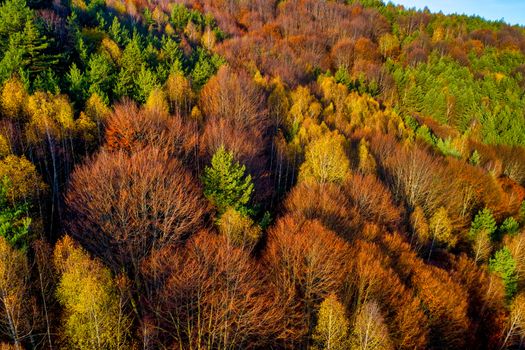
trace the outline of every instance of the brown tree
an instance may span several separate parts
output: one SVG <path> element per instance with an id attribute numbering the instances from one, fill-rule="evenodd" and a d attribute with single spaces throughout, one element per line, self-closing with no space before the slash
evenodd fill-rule
<path id="1" fill-rule="evenodd" d="M 350 259 L 349 249 L 346 243 L 333 232 L 325 228 L 317 221 L 298 222 L 289 216 L 281 219 L 269 233 L 268 244 L 263 256 L 263 261 L 270 271 L 271 277 L 276 287 L 285 295 L 289 295 L 301 303 L 304 316 L 304 323 L 310 326 L 318 306 L 328 295 L 337 293 L 342 290 L 343 282 L 347 272 L 347 263 Z"/>
<path id="2" fill-rule="evenodd" d="M 167 151 L 170 155 L 188 163 L 195 160 L 197 151 L 198 127 L 194 122 L 188 120 L 186 121 L 177 115 L 171 116 L 159 110 L 140 109 L 136 104 L 130 101 L 125 101 L 116 105 L 114 111 L 107 120 L 105 149 L 112 151 L 116 151 L 121 150 L 129 153 L 138 151 L 148 146 L 156 147 Z"/>
<path id="3" fill-rule="evenodd" d="M 159 332 L 158 339 L 166 343 L 185 344 L 191 348 L 251 349 L 258 348 L 269 348 L 282 341 L 292 341 L 301 335 L 300 323 L 297 318 L 293 300 L 279 294 L 277 289 L 271 288 L 266 279 L 266 272 L 242 249 L 236 248 L 229 244 L 227 238 L 209 233 L 203 232 L 192 237 L 185 245 L 175 249 L 165 249 L 152 256 L 143 267 L 144 272 L 149 278 L 149 282 L 158 285 L 157 294 L 151 301 L 149 318 L 156 321 Z"/>
<path id="4" fill-rule="evenodd" d="M 111 153 L 103 151 L 84 165 L 76 169 L 72 177 L 66 199 L 71 215 L 71 219 L 68 226 L 72 235 L 89 251 L 100 257 L 113 269 L 118 271 L 124 268 L 131 268 L 137 271 L 140 261 L 152 251 L 181 240 L 204 225 L 207 205 L 193 178 L 178 161 L 168 157 L 166 153 L 154 148 L 147 148 L 131 155 L 119 151 Z"/>

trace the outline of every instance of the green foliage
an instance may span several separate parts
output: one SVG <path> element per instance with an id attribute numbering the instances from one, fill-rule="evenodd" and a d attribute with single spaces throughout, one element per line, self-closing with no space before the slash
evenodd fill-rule
<path id="1" fill-rule="evenodd" d="M 461 156 L 460 152 L 456 149 L 452 143 L 452 139 L 448 138 L 446 140 L 440 139 L 437 140 L 436 147 L 446 156 L 451 156 L 457 158 L 461 158 Z"/>
<path id="2" fill-rule="evenodd" d="M 484 142 L 491 144 L 508 144 L 512 145 L 525 144 L 525 120 L 524 115 L 525 97 L 522 93 L 517 80 L 510 76 L 502 75 L 498 68 L 485 63 L 475 63 L 484 69 L 491 69 L 494 73 L 488 74 L 482 79 L 476 79 L 472 71 L 457 62 L 445 56 L 432 55 L 429 62 L 406 68 L 398 65 L 392 65 L 392 73 L 401 93 L 400 104 L 404 112 L 412 113 L 414 112 L 429 116 L 440 123 L 450 125 L 462 132 L 467 131 L 476 121 L 481 124 L 481 135 Z M 503 54 L 514 58 L 507 60 L 513 63 L 500 63 L 510 66 L 502 70 L 507 71 L 516 65 L 517 59 L 511 55 Z M 505 58 L 500 59 L 505 62 Z"/>
<path id="3" fill-rule="evenodd" d="M 509 217 L 504 220 L 504 221 L 499 228 L 500 234 L 501 235 L 507 234 L 511 235 L 515 235 L 519 230 L 519 224 L 513 217 Z"/>
<path id="4" fill-rule="evenodd" d="M 26 251 L 29 245 L 30 235 L 30 226 L 32 221 L 28 214 L 28 202 L 16 203 L 9 203 L 8 198 L 8 193 L 10 185 L 10 181 L 5 177 L 0 185 L 0 236 L 6 239 L 7 242 L 16 248 Z"/>
<path id="5" fill-rule="evenodd" d="M 478 212 L 471 224 L 471 227 L 469 233 L 469 237 L 474 240 L 476 236 L 480 234 L 485 234 L 489 236 L 494 241 L 498 239 L 497 235 L 496 237 L 497 227 L 496 222 L 490 209 L 485 208 Z"/>
<path id="6" fill-rule="evenodd" d="M 519 220 L 522 224 L 525 223 L 525 199 L 521 204 L 519 210 Z"/>
<path id="7" fill-rule="evenodd" d="M 251 176 L 246 174 L 246 168 L 234 160 L 234 156 L 232 152 L 227 151 L 221 146 L 214 154 L 211 161 L 211 166 L 205 168 L 202 180 L 204 187 L 204 194 L 217 209 L 220 214 L 223 214 L 228 208 L 232 208 L 243 214 L 248 214 L 252 211 L 248 207 L 254 187 Z"/>
<path id="8" fill-rule="evenodd" d="M 516 262 L 512 256 L 510 251 L 506 246 L 495 253 L 494 257 L 490 259 L 489 265 L 491 271 L 495 273 L 501 277 L 505 286 L 505 290 L 508 301 L 516 294 L 518 286 L 517 285 L 518 279 L 516 267 Z"/>
<path id="9" fill-rule="evenodd" d="M 477 166 L 480 164 L 481 158 L 481 157 L 478 151 L 476 150 L 474 150 L 471 155 L 469 159 L 469 163 L 472 165 Z"/>
<path id="10" fill-rule="evenodd" d="M 204 49 L 199 48 L 194 55 L 193 59 L 194 63 L 194 67 L 191 73 L 192 80 L 193 84 L 197 90 L 201 89 L 209 79 L 212 76 L 218 71 L 219 67 L 226 62 L 219 56 L 215 54 L 211 54 Z"/>

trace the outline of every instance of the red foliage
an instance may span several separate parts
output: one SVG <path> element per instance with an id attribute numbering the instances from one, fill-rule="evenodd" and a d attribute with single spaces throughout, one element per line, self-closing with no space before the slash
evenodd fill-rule
<path id="1" fill-rule="evenodd" d="M 305 332 L 292 298 L 282 295 L 265 280 L 266 273 L 244 250 L 230 246 L 225 238 L 203 232 L 193 237 L 185 245 L 175 249 L 165 249 L 153 255 L 143 266 L 143 272 L 148 276 L 149 282 L 157 284 L 157 294 L 149 300 L 148 323 L 154 323 L 160 338 L 164 343 L 185 344 L 193 348 L 241 348 L 246 349 L 269 348 L 284 340 L 292 342 Z"/>
<path id="2" fill-rule="evenodd" d="M 68 227 L 72 235 L 89 251 L 100 257 L 112 268 L 117 271 L 124 267 L 136 271 L 141 260 L 149 255 L 151 251 L 179 241 L 196 231 L 205 224 L 207 205 L 195 180 L 177 160 L 169 158 L 166 153 L 154 148 L 147 148 L 131 155 L 118 151 L 112 153 L 103 151 L 84 165 L 76 169 L 72 175 L 66 200 L 71 216 Z"/>

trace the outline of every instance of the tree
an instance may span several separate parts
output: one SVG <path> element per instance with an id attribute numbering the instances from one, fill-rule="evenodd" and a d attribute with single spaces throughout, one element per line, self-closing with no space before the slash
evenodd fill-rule
<path id="1" fill-rule="evenodd" d="M 148 147 L 154 147 L 168 152 L 169 156 L 176 158 L 188 164 L 193 164 L 195 157 L 197 141 L 196 130 L 196 124 L 191 121 L 185 121 L 179 116 L 170 116 L 155 109 L 140 108 L 133 102 L 127 100 L 116 105 L 113 112 L 104 120 L 106 125 L 105 136 L 106 143 L 105 148 L 110 151 L 123 151 L 127 153 L 136 152 Z"/>
<path id="2" fill-rule="evenodd" d="M 502 342 L 501 346 L 502 350 L 504 348 L 512 347 L 512 345 L 522 344 L 525 333 L 525 295 L 520 292 L 512 302 L 510 308 L 510 315 L 507 328 L 506 330 L 505 337 Z"/>
<path id="3" fill-rule="evenodd" d="M 209 80 L 200 93 L 200 105 L 205 118 L 204 130 L 201 138 L 202 148 L 210 158 L 221 146 L 233 153 L 236 159 L 246 166 L 256 182 L 259 189 L 261 185 L 258 181 L 266 172 L 267 155 L 270 151 L 267 137 L 269 129 L 269 123 L 262 89 L 254 82 L 251 76 L 244 72 L 236 72 L 226 66 L 220 68 L 216 75 Z"/>
<path id="4" fill-rule="evenodd" d="M 312 336 L 312 339 L 314 343 L 314 349 L 323 350 L 344 350 L 348 349 L 349 341 L 349 322 L 346 316 L 346 311 L 344 306 L 338 300 L 336 296 L 332 294 L 327 297 L 321 304 L 318 312 L 317 323 Z"/>
<path id="5" fill-rule="evenodd" d="M 229 244 L 226 237 L 206 232 L 202 232 L 191 237 L 185 246 L 178 247 L 174 250 L 166 248 L 151 257 L 143 268 L 152 286 L 157 286 L 156 292 L 152 297 L 148 306 L 148 318 L 154 320 L 153 326 L 160 334 L 160 339 L 166 339 L 172 348 L 177 347 L 227 349 L 271 348 L 284 341 L 292 343 L 296 342 L 301 335 L 297 315 L 295 300 L 289 298 L 269 283 L 264 268 L 251 258 L 245 250 L 234 247 Z"/>
<path id="6" fill-rule="evenodd" d="M 357 174 L 349 176 L 343 184 L 344 193 L 347 195 L 350 201 L 358 210 L 362 216 L 372 222 L 394 228 L 401 222 L 401 211 L 396 206 L 392 197 L 391 193 L 385 185 L 374 175 L 364 175 Z"/>
<path id="7" fill-rule="evenodd" d="M 368 144 L 367 146 L 367 142 L 364 138 L 360 140 L 358 151 L 359 159 L 359 163 L 358 167 L 360 171 L 364 174 L 375 174 L 376 170 L 376 162 L 372 155 L 370 154 Z"/>
<path id="8" fill-rule="evenodd" d="M 3 181 L 0 185 L 0 236 L 15 248 L 19 249 L 24 252 L 27 250 L 29 243 L 29 230 L 31 223 L 31 218 L 27 216 L 28 210 L 28 203 L 26 202 L 9 204 L 7 195 L 10 185 L 9 180 L 5 177 Z"/>
<path id="9" fill-rule="evenodd" d="M 512 217 L 507 217 L 503 222 L 499 228 L 500 234 L 502 236 L 506 234 L 512 235 L 516 235 L 518 233 L 519 229 L 519 223 Z"/>
<path id="10" fill-rule="evenodd" d="M 430 218 L 429 225 L 430 233 L 432 238 L 432 242 L 429 254 L 429 260 L 432 253 L 433 247 L 436 241 L 440 244 L 443 244 L 449 247 L 454 247 L 457 242 L 457 238 L 453 234 L 452 227 L 447 211 L 443 206 Z"/>
<path id="11" fill-rule="evenodd" d="M 506 295 L 508 300 L 511 300 L 517 291 L 517 276 L 516 263 L 510 251 L 507 247 L 503 247 L 503 248 L 497 251 L 494 256 L 489 262 L 490 270 L 500 276 L 503 281 L 505 288 Z"/>
<path id="12" fill-rule="evenodd" d="M 32 327 L 33 307 L 30 297 L 29 290 L 30 286 L 29 277 L 29 268 L 27 259 L 25 255 L 22 251 L 16 249 L 9 244 L 4 237 L 0 237 L 0 333 L 4 334 L 14 342 L 16 350 L 22 350 L 21 342 L 24 338 L 31 334 Z"/>
<path id="13" fill-rule="evenodd" d="M 206 167 L 202 179 L 204 190 L 204 194 L 218 210 L 219 214 L 223 214 L 228 208 L 232 208 L 244 214 L 248 214 L 250 211 L 248 205 L 250 201 L 254 187 L 251 180 L 251 176 L 245 174 L 245 166 L 235 162 L 232 152 L 226 151 L 224 147 L 220 147 L 213 156 L 211 162 L 211 166 Z"/>
<path id="14" fill-rule="evenodd" d="M 125 308 L 125 303 L 117 285 L 109 270 L 102 265 L 99 261 L 91 259 L 85 251 L 77 246 L 68 235 L 56 244 L 53 256 L 55 266 L 60 275 L 56 293 L 57 299 L 63 308 L 62 323 L 63 340 L 71 349 L 127 349 L 129 342 L 129 334 L 132 320 Z"/>
<path id="15" fill-rule="evenodd" d="M 35 202 L 47 191 L 47 185 L 43 182 L 42 177 L 38 173 L 34 164 L 33 164 L 23 156 L 21 158 L 14 155 L 9 155 L 0 161 L 0 177 L 1 181 L 8 180 L 8 185 L 5 189 L 5 195 L 9 204 L 12 205 Z"/>
<path id="16" fill-rule="evenodd" d="M 394 349 L 390 341 L 387 325 L 385 324 L 385 320 L 377 303 L 372 301 L 366 303 L 361 307 L 356 316 L 353 329 L 350 349 L 361 350 L 385 350 Z"/>
<path id="17" fill-rule="evenodd" d="M 26 90 L 21 80 L 18 77 L 14 76 L 6 81 L 3 86 L 1 95 L 0 100 L 0 111 L 5 117 L 17 120 L 23 119 L 23 107 L 28 95 Z"/>
<path id="18" fill-rule="evenodd" d="M 410 215 L 410 222 L 412 233 L 411 243 L 415 239 L 419 245 L 427 246 L 431 238 L 429 224 L 424 212 L 421 207 L 417 206 Z"/>
<path id="19" fill-rule="evenodd" d="M 344 282 L 348 267 L 347 263 L 351 256 L 346 242 L 331 231 L 322 226 L 318 221 L 308 220 L 300 222 L 288 216 L 281 219 L 268 233 L 268 242 L 263 257 L 265 265 L 270 269 L 269 273 L 275 286 L 281 290 L 283 294 L 298 301 L 302 307 L 303 317 L 302 322 L 310 328 L 318 305 L 331 294 L 340 292 Z"/>
<path id="20" fill-rule="evenodd" d="M 344 137 L 338 134 L 327 133 L 316 140 L 307 145 L 305 155 L 305 162 L 300 166 L 299 181 L 305 181 L 316 182 L 323 184 L 331 182 L 340 183 L 350 174 L 350 164 L 344 148 Z"/>
<path id="21" fill-rule="evenodd" d="M 190 83 L 188 79 L 180 72 L 174 72 L 176 73 L 171 73 L 166 81 L 166 87 L 167 95 L 170 105 L 172 112 L 179 115 L 189 115 L 192 105 L 194 98 Z"/>
<path id="22" fill-rule="evenodd" d="M 181 241 L 205 225 L 207 206 L 199 188 L 195 184 L 191 175 L 178 160 L 169 158 L 166 152 L 153 148 L 145 148 L 130 155 L 121 151 L 111 152 L 103 151 L 72 173 L 69 190 L 66 196 L 66 203 L 72 216 L 68 224 L 71 234 L 90 252 L 99 257 L 114 271 L 128 270 L 131 275 L 139 271 L 140 262 L 153 251 Z"/>
<path id="23" fill-rule="evenodd" d="M 242 247 L 250 251 L 254 248 L 260 239 L 262 234 L 262 230 L 260 226 L 256 224 L 247 216 L 232 208 L 228 208 L 221 216 L 217 223 L 219 232 L 227 237 L 229 243 L 237 247 Z"/>
<path id="24" fill-rule="evenodd" d="M 479 211 L 472 222 L 471 227 L 469 233 L 469 238 L 474 239 L 479 235 L 486 235 L 494 241 L 496 237 L 493 235 L 496 233 L 497 227 L 496 222 L 494 218 L 490 209 L 484 208 L 483 210 Z"/>

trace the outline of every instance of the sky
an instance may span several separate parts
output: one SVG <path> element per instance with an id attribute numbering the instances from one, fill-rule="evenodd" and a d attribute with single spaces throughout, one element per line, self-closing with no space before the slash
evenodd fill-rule
<path id="1" fill-rule="evenodd" d="M 499 20 L 503 18 L 507 23 L 525 25 L 525 0 L 390 0 L 396 4 L 401 4 L 407 7 L 423 8 L 426 6 L 433 12 L 437 12 L 441 11 L 446 14 L 455 13 L 471 15 L 478 15 L 487 19 L 494 20 Z"/>

